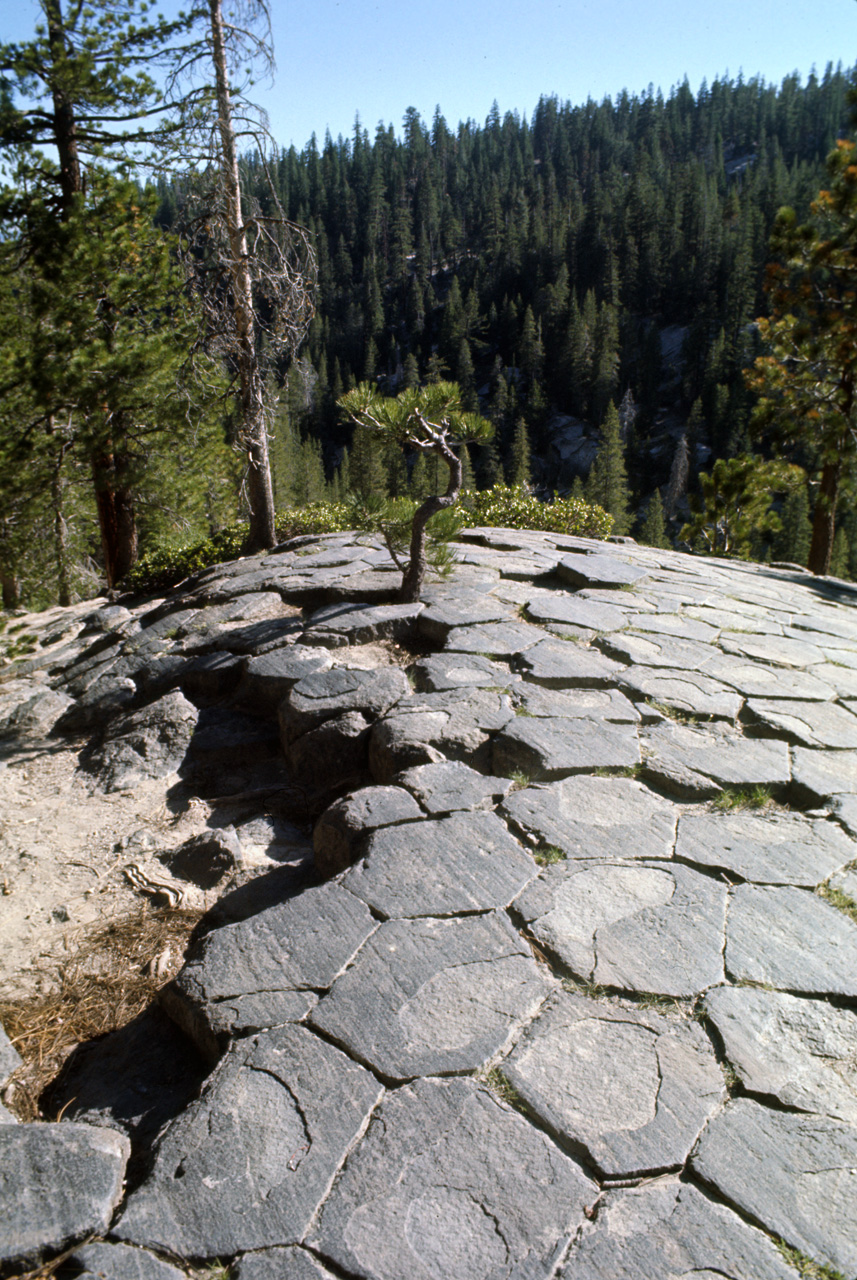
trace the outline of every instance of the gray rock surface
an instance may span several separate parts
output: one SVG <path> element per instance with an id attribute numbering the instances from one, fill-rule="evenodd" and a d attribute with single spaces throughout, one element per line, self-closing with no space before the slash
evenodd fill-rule
<path id="1" fill-rule="evenodd" d="M 783 992 L 750 988 L 721 987 L 707 993 L 704 1006 L 722 1040 L 726 1055 L 748 1092 L 778 1098 L 782 1106 L 825 1114 L 857 1125 L 857 1014 L 853 1010 L 834 1007 L 823 1001 L 798 998 Z"/>
<path id="2" fill-rule="evenodd" d="M 434 1076 L 475 1071 L 502 1048 L 517 1025 L 534 1014 L 553 986 L 536 964 L 530 950 L 501 912 L 461 918 L 387 921 L 365 944 L 351 966 L 311 1013 L 309 1022 L 387 1080 L 402 1081 L 418 1076 Z"/>
<path id="3" fill-rule="evenodd" d="M 734 980 L 761 983 L 792 992 L 815 994 L 857 995 L 857 924 L 821 898 L 804 889 L 745 884 L 737 887 L 732 893 L 729 914 L 725 957 L 727 971 Z M 813 939 L 810 948 L 804 945 L 805 939 Z"/>
<path id="4" fill-rule="evenodd" d="M 473 812 L 401 827 L 389 827 L 370 835 L 363 860 L 345 874 L 342 884 L 383 916 L 396 919 L 489 910 L 506 906 L 537 872 L 533 860 L 508 833 L 503 823 L 493 813 Z"/>
<path id="5" fill-rule="evenodd" d="M 673 1277 L 699 1277 L 704 1280 L 727 1277 L 731 1280 L 796 1280 L 798 1273 L 788 1266 L 771 1240 L 722 1204 L 715 1202 L 692 1184 L 665 1177 L 632 1189 L 608 1193 L 595 1222 L 587 1226 L 560 1274 L 561 1280 L 666 1280 Z"/>
<path id="6" fill-rule="evenodd" d="M 419 659 L 412 670 L 417 689 L 428 691 L 443 691 L 455 689 L 481 687 L 504 688 L 520 681 L 520 676 L 511 674 L 508 667 L 477 654 L 467 655 L 452 653 L 443 653 Z"/>
<path id="7" fill-rule="evenodd" d="M 291 743 L 286 752 L 287 758 L 295 774 L 311 781 L 314 786 L 342 786 L 368 771 L 371 724 L 361 712 L 353 711 L 333 717 Z"/>
<path id="8" fill-rule="evenodd" d="M 169 1126 L 159 1144 L 153 1170 L 140 1188 L 132 1192 L 113 1233 L 120 1239 L 189 1257 L 220 1257 L 269 1246 L 299 1243 L 344 1156 L 383 1091 L 367 1071 L 302 1027 L 294 1025 L 237 1042 L 215 1069 L 199 1099 Z"/>
<path id="9" fill-rule="evenodd" d="M 408 789 L 427 813 L 438 816 L 458 811 L 491 808 L 511 790 L 514 785 L 512 779 L 484 774 L 461 762 L 440 762 L 415 767 L 400 774 L 398 780 L 401 786 Z"/>
<path id="10" fill-rule="evenodd" d="M 768 699 L 749 699 L 747 703 L 748 712 L 758 723 L 776 731 L 780 731 L 793 740 L 805 746 L 835 748 L 857 748 L 857 718 L 850 710 L 834 703 L 829 703 Z"/>
<path id="11" fill-rule="evenodd" d="M 322 607 L 310 616 L 303 639 L 307 644 L 323 643 L 328 647 L 369 643 L 381 639 L 404 639 L 415 632 L 417 621 L 424 607 L 422 603 L 410 604 L 382 604 L 367 608 L 359 604 L 334 603 Z"/>
<path id="12" fill-rule="evenodd" d="M 572 688 L 602 688 L 611 683 L 622 669 L 620 665 L 596 650 L 568 641 L 544 640 L 518 656 L 515 665 L 526 678 L 549 688 L 561 689 Z"/>
<path id="13" fill-rule="evenodd" d="M 720 718 L 735 721 L 745 700 L 723 683 L 694 670 L 661 668 L 633 665 L 626 668 L 621 674 L 620 683 L 625 690 L 679 711 L 702 717 Z"/>
<path id="14" fill-rule="evenodd" d="M 374 720 L 411 692 L 404 672 L 396 668 L 360 670 L 337 667 L 307 676 L 298 681 L 279 708 L 279 720 L 285 746 L 323 723 L 345 713 L 357 711 Z"/>
<path id="15" fill-rule="evenodd" d="M 0 1088 L 5 1085 L 11 1075 L 21 1064 L 21 1058 L 17 1050 L 11 1042 L 1 1023 L 0 1026 Z"/>
<path id="16" fill-rule="evenodd" d="M 771 740 L 749 739 L 727 726 L 713 725 L 704 728 L 667 722 L 649 729 L 641 730 L 641 744 L 645 773 L 666 789 L 684 798 L 705 798 L 725 786 L 749 788 L 755 786 L 785 787 L 790 780 L 789 750 L 785 743 Z"/>
<path id="17" fill-rule="evenodd" d="M 821 803 L 840 793 L 857 793 L 857 750 L 811 750 L 801 747 L 795 747 L 792 752 L 793 783 L 800 797 Z"/>
<path id="18" fill-rule="evenodd" d="M 323 649 L 295 645 L 277 649 L 244 660 L 243 672 L 236 696 L 240 703 L 275 716 L 279 704 L 294 685 L 305 676 L 330 669 L 332 661 L 330 654 Z"/>
<path id="19" fill-rule="evenodd" d="M 109 792 L 130 789 L 147 779 L 162 778 L 179 769 L 184 760 L 197 724 L 198 714 L 196 707 L 179 692 L 173 692 L 137 711 L 117 718 L 109 724 L 101 747 L 94 753 L 93 766 L 102 789 Z"/>
<path id="20" fill-rule="evenodd" d="M 570 859 L 617 858 L 671 858 L 675 841 L 676 808 L 633 779 L 582 775 L 541 787 L 531 787 L 515 792 L 504 801 L 501 811 L 534 843 L 557 847 Z"/>
<path id="21" fill-rule="evenodd" d="M 561 991 L 531 1024 L 501 1069 L 532 1111 L 567 1143 L 582 1149 L 600 1172 L 611 1177 L 639 1175 L 683 1165 L 705 1123 L 717 1109 L 725 1093 L 723 1077 L 710 1042 L 697 1023 L 631 1007 L 612 1007 Z"/>
<path id="22" fill-rule="evenodd" d="M 330 805 L 317 821 L 313 831 L 313 845 L 316 867 L 320 876 L 328 877 L 347 868 L 356 860 L 358 850 L 369 832 L 385 826 L 417 820 L 425 814 L 409 792 L 401 787 L 376 786 L 361 789 L 346 796 Z"/>
<path id="23" fill-rule="evenodd" d="M 857 1128 L 826 1117 L 772 1111 L 749 1099 L 736 1098 L 707 1127 L 691 1165 L 696 1173 L 741 1210 L 808 1256 L 851 1275 L 857 1271 L 857 1240 L 852 1226 L 857 1218 L 857 1187 L 853 1169 L 857 1166 Z"/>
<path id="24" fill-rule="evenodd" d="M 0 1239 L 0 1263 L 36 1261 L 90 1234 L 106 1232 L 119 1199 L 131 1146 L 127 1138 L 114 1130 L 73 1123 L 0 1125 L 0 1221 L 4 1223 Z"/>
<path id="25" fill-rule="evenodd" d="M 283 1248 L 272 1248 L 245 1255 L 237 1261 L 230 1273 L 232 1280 L 336 1280 L 335 1276 L 310 1253 L 304 1249 L 292 1246 Z"/>
<path id="26" fill-rule="evenodd" d="M 538 782 L 560 779 L 574 773 L 592 772 L 600 768 L 628 768 L 636 766 L 640 760 L 640 748 L 636 726 L 604 721 L 596 724 L 586 719 L 563 717 L 521 717 L 512 721 L 494 737 L 491 760 L 494 772 L 511 776 L 521 773 Z"/>
<path id="27" fill-rule="evenodd" d="M 726 887 L 683 866 L 669 863 L 574 863 L 549 867 L 515 901 L 514 906 L 527 923 L 534 937 L 552 950 L 573 973 L 584 980 L 621 989 L 682 997 L 692 996 L 723 980 L 722 946 L 726 906 Z"/>
<path id="28" fill-rule="evenodd" d="M 675 855 L 700 866 L 720 869 L 740 878 L 758 883 L 799 885 L 813 887 L 823 882 L 834 872 L 852 860 L 855 854 L 855 845 L 835 823 L 819 819 L 813 820 L 796 813 L 772 811 L 763 815 L 750 812 L 688 815 L 680 818 Z"/>
<path id="29" fill-rule="evenodd" d="M 454 627 L 448 634 L 446 641 L 447 652 L 482 655 L 495 659 L 508 659 L 543 641 L 544 633 L 537 627 L 515 622 Z"/>
<path id="30" fill-rule="evenodd" d="M 161 1002 L 177 1023 L 193 1038 L 209 1061 L 217 1060 L 230 1037 L 301 1019 L 315 1002 L 315 992 L 328 987 L 376 926 L 365 905 L 334 882 L 307 890 L 246 920 L 211 932 L 197 947 L 174 982 L 161 992 Z"/>
<path id="31" fill-rule="evenodd" d="M 334 1188 L 308 1241 L 348 1273 L 394 1280 L 509 1280 L 514 1277 L 547 1277 L 598 1192 L 593 1183 L 548 1138 L 469 1079 L 443 1081 L 424 1080 L 402 1088 L 385 1101 Z"/>
<path id="32" fill-rule="evenodd" d="M 564 623 L 601 632 L 620 630 L 628 624 L 628 613 L 614 605 L 580 598 L 576 595 L 563 592 L 553 592 L 549 594 L 531 596 L 526 603 L 527 617 L 540 624 L 555 623 Z"/>
<path id="33" fill-rule="evenodd" d="M 59 734 L 92 724 L 102 733 L 81 758 L 109 786 L 164 780 L 166 811 L 195 821 L 170 843 L 129 797 L 116 800 L 117 819 L 135 809 L 116 841 L 125 858 L 187 857 L 185 871 L 213 888 L 183 969 L 152 1006 L 114 1033 L 75 1048 L 49 1096 L 66 1132 L 82 1121 L 130 1135 L 138 1157 L 117 1233 L 134 1245 L 101 1244 L 70 1267 L 137 1278 L 229 1259 L 235 1280 L 326 1280 L 345 1275 L 375 1280 L 579 1280 L 796 1279 L 794 1270 L 751 1223 L 853 1276 L 857 930 L 848 904 L 857 901 L 857 590 L 792 570 L 523 530 L 463 531 L 452 577 L 426 583 L 419 611 L 392 604 L 400 577 L 380 539 L 360 533 L 294 539 L 274 552 L 203 570 L 166 599 L 107 610 L 85 605 L 26 619 L 34 653 L 1 673 L 0 728 L 33 714 L 33 734 L 4 734 L 0 775 L 9 801 L 0 833 L 4 886 L 49 838 L 16 816 L 43 734 L 61 703 L 51 747 L 69 753 Z M 716 811 L 701 801 L 762 786 L 792 807 Z M 207 803 L 216 865 L 198 864 L 196 844 L 163 852 L 199 830 L 197 803 Z M 416 622 L 422 655 L 405 676 L 386 637 Z M 0 1111 L 2 1130 L 52 1129 L 18 1124 Z M 66 863 L 69 894 L 82 877 Z"/>
<path id="34" fill-rule="evenodd" d="M 560 560 L 557 572 L 560 578 L 576 587 L 612 588 L 635 584 L 647 576 L 647 571 L 624 560 L 601 554 L 578 555 L 573 553 Z"/>
<path id="35" fill-rule="evenodd" d="M 531 716 L 550 717 L 560 716 L 618 723 L 637 724 L 641 721 L 640 712 L 628 698 L 617 689 L 566 689 L 562 691 L 523 681 L 510 692 L 513 702 L 520 713 Z"/>
<path id="36" fill-rule="evenodd" d="M 160 855 L 160 859 L 177 878 L 186 880 L 204 889 L 210 889 L 242 862 L 242 851 L 240 841 L 234 830 L 215 828 L 187 840 L 179 848 Z"/>
<path id="37" fill-rule="evenodd" d="M 108 1280 L 184 1280 L 186 1273 L 148 1251 L 132 1246 L 116 1243 L 97 1242 L 86 1245 L 75 1251 L 68 1262 L 85 1269 L 85 1273 Z"/>

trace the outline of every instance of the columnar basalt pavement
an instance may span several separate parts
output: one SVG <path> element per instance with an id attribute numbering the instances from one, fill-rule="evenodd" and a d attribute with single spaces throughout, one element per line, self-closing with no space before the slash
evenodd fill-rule
<path id="1" fill-rule="evenodd" d="M 70 1249 L 65 1275 L 168 1280 L 216 1258 L 235 1280 L 714 1280 L 788 1280 L 810 1262 L 853 1280 L 857 1263 L 857 588 L 786 566 L 762 566 L 539 533 L 473 528 L 462 536 L 452 577 L 427 584 L 419 605 L 392 605 L 398 575 L 380 542 L 355 534 L 296 540 L 268 555 L 209 568 L 163 599 L 78 609 L 0 689 L 3 742 L 77 733 L 90 786 L 120 793 L 151 777 L 208 801 L 210 834 L 137 860 L 135 873 L 178 901 L 193 887 L 217 891 L 179 973 L 141 1028 L 116 1032 L 69 1071 L 61 1122 L 0 1125 L 0 1258 L 11 1275 Z M 295 818 L 295 794 L 304 789 L 313 829 Z M 15 1068 L 15 1050 L 0 1047 L 0 1077 Z"/>

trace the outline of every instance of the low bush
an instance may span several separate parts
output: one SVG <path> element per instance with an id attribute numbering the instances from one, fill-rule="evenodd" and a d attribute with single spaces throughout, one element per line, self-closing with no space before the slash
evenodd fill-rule
<path id="1" fill-rule="evenodd" d="M 462 515 L 467 525 L 528 529 L 604 539 L 610 534 L 613 518 L 601 508 L 576 498 L 556 499 L 549 503 L 541 502 L 524 487 L 498 485 L 487 491 L 464 491 L 456 516 Z M 184 541 L 172 540 L 156 544 L 140 558 L 121 583 L 123 590 L 131 592 L 158 592 L 166 590 L 208 566 L 241 556 L 248 525 L 238 522 L 207 538 Z M 358 527 L 374 529 L 378 526 L 367 513 L 364 524 L 355 503 L 316 502 L 279 513 L 276 523 L 276 533 L 279 543 L 300 535 L 342 532 Z"/>

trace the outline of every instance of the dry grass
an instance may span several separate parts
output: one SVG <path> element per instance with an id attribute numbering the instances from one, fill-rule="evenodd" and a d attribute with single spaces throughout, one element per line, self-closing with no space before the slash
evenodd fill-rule
<path id="1" fill-rule="evenodd" d="M 78 947 L 59 972 L 56 990 L 18 1000 L 0 1001 L 0 1021 L 23 1061 L 4 1091 L 4 1103 L 23 1121 L 43 1119 L 39 1104 L 40 1095 L 57 1074 L 73 1048 L 126 1025 L 149 1005 L 158 989 L 171 979 L 180 968 L 187 941 L 202 912 L 178 908 L 153 909 L 145 905 L 81 936 Z"/>

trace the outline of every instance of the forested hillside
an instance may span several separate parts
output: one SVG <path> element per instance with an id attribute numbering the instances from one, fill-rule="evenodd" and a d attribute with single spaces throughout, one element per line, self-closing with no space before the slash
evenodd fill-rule
<path id="1" fill-rule="evenodd" d="M 408 108 L 401 129 L 380 123 L 373 136 L 356 120 L 352 136 L 240 160 L 247 207 L 308 229 L 318 268 L 315 314 L 298 355 L 274 354 L 264 363 L 276 508 L 370 491 L 418 495 L 438 483 L 428 468 L 354 438 L 336 401 L 362 380 L 389 394 L 444 378 L 459 383 L 465 405 L 496 425 L 496 437 L 463 457 L 466 486 L 529 482 L 539 496 L 582 494 L 613 511 L 616 529 L 653 541 L 676 538 L 706 496 L 705 481 L 717 461 L 753 455 L 757 514 L 734 542 L 711 549 L 807 562 L 810 515 L 820 464 L 806 440 L 788 446 L 789 472 L 763 470 L 772 442 L 750 434 L 755 394 L 745 373 L 764 349 L 756 320 L 770 309 L 763 283 L 775 218 L 785 204 L 804 220 L 826 179 L 825 158 L 850 128 L 846 95 L 854 73 L 829 66 L 822 76 L 791 76 L 780 85 L 718 78 L 694 95 L 689 86 L 579 105 L 544 97 L 529 120 L 494 109 L 484 123 L 448 124 L 438 109 L 430 125 Z M 51 202 L 4 188 L 3 309 L 19 317 L 0 343 L 0 566 L 6 606 L 19 596 L 43 604 L 56 595 L 53 545 L 74 565 L 76 592 L 95 588 L 103 564 L 91 481 L 105 439 L 122 430 L 124 479 L 141 554 L 162 539 L 203 537 L 246 515 L 235 405 L 226 388 L 235 360 L 212 343 L 182 364 L 204 327 L 196 300 L 181 283 L 206 250 L 188 249 L 188 177 L 180 153 L 152 189 L 96 176 L 50 235 Z M 111 326 L 108 364 L 120 411 L 108 413 L 86 352 L 108 314 L 126 324 Z M 857 577 L 857 520 L 840 495 L 832 572 Z M 52 397 L 51 379 L 68 381 L 69 369 L 78 380 L 73 391 Z M 0 132 L 8 159 L 18 142 L 12 127 Z M 114 424 L 98 438 L 90 425 L 100 415 Z M 260 351 L 275 326 L 256 325 Z"/>
<path id="2" fill-rule="evenodd" d="M 409 109 L 400 132 L 380 124 L 373 137 L 356 121 L 353 136 L 281 152 L 269 169 L 289 217 L 313 230 L 319 267 L 319 304 L 300 361 L 288 372 L 279 440 L 274 444 L 275 484 L 282 501 L 320 495 L 311 463 L 296 467 L 294 435 L 319 443 L 329 478 L 350 438 L 336 410 L 336 400 L 359 379 L 380 379 L 389 391 L 441 376 L 451 377 L 497 426 L 496 444 L 474 452 L 477 484 L 521 477 L 521 423 L 526 425 L 536 486 L 567 491 L 590 468 L 609 401 L 619 408 L 634 510 L 667 484 L 681 437 L 688 434 L 691 490 L 696 471 L 751 447 L 747 431 L 752 402 L 742 374 L 760 348 L 753 322 L 767 308 L 762 286 L 774 217 L 783 204 L 804 218 L 825 177 L 825 158 L 849 124 L 845 96 L 851 74 L 828 66 L 823 76 L 789 77 L 778 87 L 759 80 L 716 80 L 694 96 L 685 82 L 666 97 L 653 92 L 578 106 L 542 98 L 530 122 L 510 114 L 450 127 L 438 110 L 430 125 Z M 180 186 L 162 187 L 160 219 L 169 227 L 179 218 Z M 248 185 L 265 201 L 258 161 L 245 160 Z"/>

